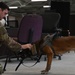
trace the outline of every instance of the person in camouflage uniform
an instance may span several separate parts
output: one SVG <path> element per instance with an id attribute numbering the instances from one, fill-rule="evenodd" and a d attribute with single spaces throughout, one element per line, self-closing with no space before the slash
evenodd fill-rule
<path id="1" fill-rule="evenodd" d="M 22 45 L 14 40 L 10 37 L 9 37 L 6 29 L 0 22 L 0 47 L 2 43 L 3 44 L 4 44 L 12 50 L 15 51 L 19 51 L 19 50 L 28 48 L 31 49 L 32 45 L 30 44 L 26 44 Z M 0 3 L 0 20 L 4 18 L 6 15 L 7 13 L 8 15 L 9 9 L 9 8 L 5 3 L 1 2 Z"/>
<path id="2" fill-rule="evenodd" d="M 14 40 L 10 37 L 8 35 L 7 31 L 4 26 L 4 24 L 3 26 L 1 22 L 0 24 L 0 48 L 2 45 L 6 45 L 10 50 L 17 52 L 23 49 L 26 50 L 26 48 L 27 48 L 31 49 L 32 47 L 32 45 L 30 44 L 26 44 L 22 45 Z M 7 13 L 8 15 L 9 9 L 9 8 L 5 3 L 1 2 L 0 3 L 0 20 L 2 20 L 6 15 Z M 0 74 L 4 73 L 3 72 L 2 65 L 0 63 Z"/>

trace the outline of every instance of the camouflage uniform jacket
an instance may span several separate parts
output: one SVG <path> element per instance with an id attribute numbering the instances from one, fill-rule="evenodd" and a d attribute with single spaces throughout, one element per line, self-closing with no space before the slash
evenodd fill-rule
<path id="1" fill-rule="evenodd" d="M 14 40 L 10 37 L 8 35 L 7 31 L 4 26 L 0 23 L 0 47 L 3 43 L 5 45 L 13 51 L 16 51 L 14 52 L 21 50 L 21 44 L 20 44 Z"/>

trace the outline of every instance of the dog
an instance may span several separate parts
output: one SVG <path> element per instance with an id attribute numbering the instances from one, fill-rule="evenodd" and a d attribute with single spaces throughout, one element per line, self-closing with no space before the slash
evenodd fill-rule
<path id="1" fill-rule="evenodd" d="M 36 46 L 36 50 L 37 50 L 38 55 L 40 55 L 40 53 L 42 51 L 45 55 L 47 55 L 47 64 L 45 69 L 46 69 L 41 71 L 41 73 L 48 73 L 51 68 L 52 60 L 53 59 L 54 53 L 55 52 L 56 55 L 59 55 L 59 54 L 61 55 L 69 51 L 74 50 L 75 47 L 75 36 L 65 36 L 65 37 L 57 37 L 53 39 L 49 35 L 45 36 L 44 38 L 36 42 L 35 45 Z M 54 49 L 54 51 L 52 49 Z M 50 42 L 48 43 L 48 42 Z M 40 50 L 42 50 L 40 51 Z"/>

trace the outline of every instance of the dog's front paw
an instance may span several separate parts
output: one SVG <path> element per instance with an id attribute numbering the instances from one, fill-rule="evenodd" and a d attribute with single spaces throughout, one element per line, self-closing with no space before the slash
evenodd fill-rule
<path id="1" fill-rule="evenodd" d="M 47 74 L 49 72 L 47 70 L 43 70 L 42 69 L 41 74 Z"/>

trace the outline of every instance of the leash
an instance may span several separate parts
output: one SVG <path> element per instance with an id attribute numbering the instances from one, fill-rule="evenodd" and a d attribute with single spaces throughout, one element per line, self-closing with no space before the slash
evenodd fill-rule
<path id="1" fill-rule="evenodd" d="M 17 71 L 17 70 L 21 64 L 25 66 L 26 67 L 30 67 L 28 68 L 35 66 L 39 61 L 42 55 L 41 53 L 40 55 L 36 62 L 31 66 L 27 66 L 23 64 L 24 57 L 22 60 L 21 58 L 21 60 L 17 67 L 16 67 L 15 71 Z"/>
<path id="2" fill-rule="evenodd" d="M 30 67 L 28 68 L 35 66 L 40 60 L 42 56 L 42 52 L 39 57 L 38 56 L 37 60 L 33 65 L 29 66 L 25 65 L 22 61 L 22 65 L 26 67 Z"/>

